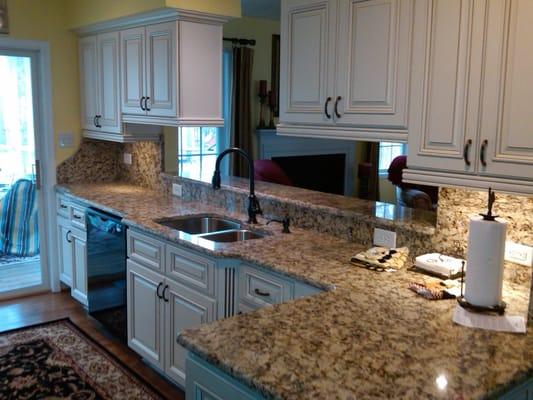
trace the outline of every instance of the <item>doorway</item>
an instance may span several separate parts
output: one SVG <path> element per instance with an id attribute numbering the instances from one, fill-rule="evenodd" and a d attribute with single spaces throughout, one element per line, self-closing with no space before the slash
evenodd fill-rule
<path id="1" fill-rule="evenodd" d="M 45 120 L 51 109 L 43 109 L 43 92 L 42 79 L 46 55 L 47 45 L 42 43 L 4 39 L 0 39 L 0 129 L 0 299 L 19 296 L 49 289 L 48 259 L 49 255 L 48 248 L 53 245 L 53 241 L 47 240 L 48 230 L 50 226 L 47 208 L 49 201 L 45 192 L 50 189 L 49 179 L 43 182 L 41 170 L 41 161 L 44 157 L 47 168 L 53 159 L 46 150 L 50 147 L 48 142 L 50 132 Z"/>

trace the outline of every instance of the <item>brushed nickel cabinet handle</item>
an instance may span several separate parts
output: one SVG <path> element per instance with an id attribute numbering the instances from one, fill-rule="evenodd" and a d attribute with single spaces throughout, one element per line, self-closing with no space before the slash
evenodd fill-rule
<path id="1" fill-rule="evenodd" d="M 338 105 L 339 101 L 343 98 L 340 96 L 339 95 L 336 99 L 334 106 L 334 111 L 335 115 L 337 118 L 341 118 L 342 115 L 338 113 Z"/>
<path id="2" fill-rule="evenodd" d="M 328 97 L 324 105 L 324 113 L 328 119 L 331 119 L 331 114 L 328 113 L 328 106 L 329 102 L 333 99 L 330 97 Z"/>
<path id="3" fill-rule="evenodd" d="M 254 291 L 254 293 L 260 296 L 267 297 L 271 296 L 269 292 L 264 292 L 257 288 L 255 288 Z"/>
<path id="4" fill-rule="evenodd" d="M 472 140 L 470 139 L 468 139 L 464 146 L 463 153 L 463 158 L 466 165 L 470 167 L 471 163 L 469 159 L 469 151 L 472 144 Z"/>
<path id="5" fill-rule="evenodd" d="M 487 165 L 486 158 L 486 149 L 488 145 L 488 140 L 485 139 L 482 143 L 480 151 L 480 161 L 483 167 Z"/>

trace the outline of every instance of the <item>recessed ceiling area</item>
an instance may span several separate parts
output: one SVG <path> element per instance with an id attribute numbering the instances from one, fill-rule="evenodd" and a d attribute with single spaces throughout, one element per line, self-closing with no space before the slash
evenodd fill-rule
<path id="1" fill-rule="evenodd" d="M 242 14 L 243 16 L 261 18 L 276 20 L 280 20 L 280 4 L 281 0 L 241 0 Z"/>

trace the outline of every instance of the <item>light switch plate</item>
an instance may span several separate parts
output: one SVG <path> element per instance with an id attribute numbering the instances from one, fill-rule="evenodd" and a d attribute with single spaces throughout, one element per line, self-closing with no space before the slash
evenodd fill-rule
<path id="1" fill-rule="evenodd" d="M 172 184 L 172 194 L 177 197 L 181 197 L 182 195 L 182 185 L 173 183 L 175 184 Z"/>
<path id="2" fill-rule="evenodd" d="M 375 227 L 374 232 L 373 245 L 380 246 L 390 248 L 396 248 L 396 233 L 392 231 L 383 230 Z"/>
<path id="3" fill-rule="evenodd" d="M 505 260 L 511 262 L 529 267 L 533 265 L 533 247 L 518 244 L 507 240 L 505 248 Z"/>
<path id="4" fill-rule="evenodd" d="M 132 154 L 130 153 L 123 153 L 123 160 L 124 164 L 129 165 L 133 164 L 132 163 Z"/>

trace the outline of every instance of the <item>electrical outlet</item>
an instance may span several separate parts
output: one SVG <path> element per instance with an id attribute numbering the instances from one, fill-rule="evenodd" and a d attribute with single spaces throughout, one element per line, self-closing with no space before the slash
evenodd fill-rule
<path id="1" fill-rule="evenodd" d="M 533 247 L 518 244 L 507 240 L 505 248 L 505 260 L 511 262 L 530 267 L 533 266 Z"/>
<path id="2" fill-rule="evenodd" d="M 181 197 L 182 195 L 182 185 L 178 184 L 172 184 L 172 194 L 177 197 Z"/>
<path id="3" fill-rule="evenodd" d="M 389 248 L 396 248 L 396 233 L 392 231 L 382 230 L 384 229 L 374 228 L 374 234 L 373 243 L 377 246 L 381 246 Z"/>
<path id="4" fill-rule="evenodd" d="M 124 164 L 129 165 L 133 164 L 132 163 L 132 154 L 130 153 L 123 153 L 123 160 Z"/>
<path id="5" fill-rule="evenodd" d="M 72 132 L 60 132 L 58 136 L 59 146 L 61 148 L 69 148 L 73 147 L 73 141 L 74 141 Z"/>

